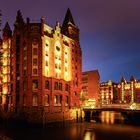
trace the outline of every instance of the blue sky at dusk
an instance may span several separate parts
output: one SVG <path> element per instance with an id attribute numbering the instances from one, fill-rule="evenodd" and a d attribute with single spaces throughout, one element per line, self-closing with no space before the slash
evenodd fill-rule
<path id="1" fill-rule="evenodd" d="M 100 80 L 103 81 L 112 80 L 118 83 L 123 75 L 128 81 L 131 75 L 134 75 L 136 79 L 140 79 L 140 0 L 82 0 L 24 0 L 1 0 L 0 8 L 2 11 L 2 28 L 7 20 L 10 24 L 13 29 L 13 24 L 16 16 L 16 12 L 20 9 L 25 20 L 27 16 L 33 21 L 39 21 L 41 17 L 45 17 L 45 22 L 53 27 L 56 25 L 56 21 L 59 21 L 62 25 L 67 8 L 70 8 L 73 15 L 74 20 L 76 24 L 80 30 L 80 42 L 83 53 L 83 65 L 82 67 L 83 71 L 98 69 L 100 74 Z"/>

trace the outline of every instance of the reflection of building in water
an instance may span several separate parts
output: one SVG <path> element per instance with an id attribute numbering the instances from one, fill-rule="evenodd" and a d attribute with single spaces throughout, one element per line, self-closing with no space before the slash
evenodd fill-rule
<path id="1" fill-rule="evenodd" d="M 102 111 L 100 115 L 101 122 L 103 123 L 110 124 L 114 124 L 116 120 L 118 121 L 122 121 L 123 119 L 122 115 L 120 114 L 122 113 L 111 111 Z"/>
<path id="2" fill-rule="evenodd" d="M 101 122 L 104 123 L 110 124 L 114 124 L 115 118 L 115 113 L 113 112 L 108 111 L 105 111 L 101 112 Z"/>
<path id="3" fill-rule="evenodd" d="M 89 132 L 91 131 L 86 131 L 85 133 L 84 140 L 95 140 L 95 138 L 96 140 L 95 135 L 93 131 Z"/>

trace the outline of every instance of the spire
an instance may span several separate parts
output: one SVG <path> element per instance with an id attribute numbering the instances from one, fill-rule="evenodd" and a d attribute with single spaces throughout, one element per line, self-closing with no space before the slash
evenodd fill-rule
<path id="1" fill-rule="evenodd" d="M 135 79 L 133 75 L 130 77 L 130 81 L 135 81 Z"/>
<path id="2" fill-rule="evenodd" d="M 61 29 L 61 33 L 69 37 L 70 38 L 74 39 L 75 41 L 79 41 L 79 30 L 77 26 L 75 25 L 71 12 L 69 8 L 68 9 L 65 16 L 63 24 Z M 69 28 L 70 27 L 72 28 Z"/>
<path id="3" fill-rule="evenodd" d="M 14 25 L 16 28 L 21 29 L 23 27 L 24 23 L 24 21 L 20 10 L 18 10 L 17 13 L 16 19 Z"/>
<path id="4" fill-rule="evenodd" d="M 121 79 L 121 82 L 126 82 L 126 81 L 123 76 Z"/>
<path id="5" fill-rule="evenodd" d="M 70 23 L 74 25 L 75 25 L 71 12 L 69 8 L 68 8 L 63 22 L 63 27 L 66 26 Z"/>
<path id="6" fill-rule="evenodd" d="M 11 37 L 12 35 L 12 31 L 10 27 L 8 21 L 5 25 L 4 29 L 3 30 L 3 37 Z"/>

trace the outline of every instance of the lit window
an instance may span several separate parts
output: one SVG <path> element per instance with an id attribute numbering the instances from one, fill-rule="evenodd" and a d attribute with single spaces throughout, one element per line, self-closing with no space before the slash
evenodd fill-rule
<path id="1" fill-rule="evenodd" d="M 54 105 L 59 106 L 61 106 L 62 102 L 62 95 L 55 95 L 54 98 Z"/>
<path id="2" fill-rule="evenodd" d="M 56 94 L 54 97 L 54 104 L 55 106 L 58 102 L 58 96 Z"/>

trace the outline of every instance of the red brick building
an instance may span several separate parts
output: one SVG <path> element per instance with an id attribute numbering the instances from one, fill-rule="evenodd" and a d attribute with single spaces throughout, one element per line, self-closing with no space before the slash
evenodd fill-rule
<path id="1" fill-rule="evenodd" d="M 140 81 L 135 79 L 133 75 L 132 77 L 131 75 L 130 80 L 128 83 L 122 76 L 122 78 L 118 86 L 120 97 L 120 102 L 123 103 L 131 103 L 135 102 L 136 103 L 140 103 Z"/>
<path id="2" fill-rule="evenodd" d="M 85 98 L 88 99 L 94 99 L 97 104 L 99 95 L 100 79 L 100 76 L 98 70 L 94 70 L 90 71 L 87 71 L 82 73 L 82 94 L 84 94 Z"/>
<path id="3" fill-rule="evenodd" d="M 120 99 L 120 96 L 118 90 L 118 83 L 114 83 L 113 81 L 109 80 L 110 81 L 100 83 L 100 89 L 99 100 L 100 104 L 110 104 L 119 103 Z"/>
<path id="4" fill-rule="evenodd" d="M 71 116 L 72 109 L 79 107 L 79 99 L 81 90 L 82 68 L 82 52 L 80 47 L 79 38 L 79 30 L 74 21 L 70 9 L 68 9 L 62 26 L 57 21 L 55 28 L 53 28 L 46 24 L 43 17 L 39 23 L 32 23 L 28 17 L 25 23 L 20 11 L 18 11 L 14 25 L 13 35 L 11 35 L 11 30 L 8 24 L 5 27 L 3 31 L 3 39 L 1 49 L 3 51 L 6 45 L 8 57 L 10 58 L 7 58 L 8 64 L 6 65 L 9 73 L 5 73 L 8 77 L 7 82 L 1 82 L 1 104 L 6 106 L 6 111 L 13 111 L 20 115 L 20 114 L 24 114 L 28 120 L 33 121 L 43 121 L 47 122 L 52 121 L 59 121 L 63 119 L 69 119 L 73 116 Z M 1 77 L 5 76 L 2 73 Z M 3 68 L 6 66 L 2 66 Z"/>
<path id="5" fill-rule="evenodd" d="M 122 78 L 119 83 L 115 83 L 110 80 L 106 82 L 102 82 L 100 85 L 100 103 L 105 104 L 112 104 L 117 103 L 117 104 L 121 103 L 125 104 L 125 103 L 129 104 L 127 103 L 140 103 L 140 80 L 136 80 L 133 75 L 132 77 L 131 75 L 130 80 L 131 81 L 126 81 L 122 76 Z"/>

